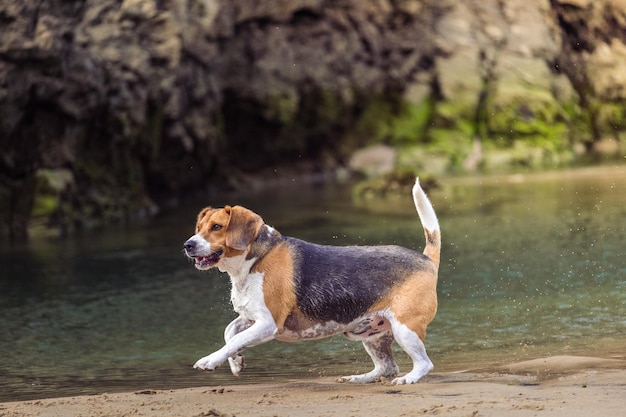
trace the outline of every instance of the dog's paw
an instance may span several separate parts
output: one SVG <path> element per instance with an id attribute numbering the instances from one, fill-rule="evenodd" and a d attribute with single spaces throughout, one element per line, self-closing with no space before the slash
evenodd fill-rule
<path id="1" fill-rule="evenodd" d="M 238 354 L 233 357 L 229 357 L 228 359 L 231 371 L 233 375 L 238 377 L 240 372 L 245 368 L 245 363 L 244 356 L 240 354 Z"/>
<path id="2" fill-rule="evenodd" d="M 411 373 L 408 374 L 402 377 L 398 377 L 392 380 L 390 384 L 396 385 L 400 385 L 413 384 L 418 382 L 421 378 L 421 376 L 411 375 Z"/>
<path id="3" fill-rule="evenodd" d="M 193 368 L 196 369 L 208 371 L 212 371 L 219 367 L 222 361 L 217 360 L 213 353 L 211 355 L 204 357 L 200 359 L 194 364 Z"/>
<path id="4" fill-rule="evenodd" d="M 406 381 L 408 380 L 404 377 L 400 377 L 393 379 L 391 382 L 392 385 L 403 385 L 415 383 L 416 381 L 411 382 L 410 380 Z"/>
<path id="5" fill-rule="evenodd" d="M 363 374 L 361 375 L 357 375 L 345 376 L 338 378 L 337 382 L 344 383 L 363 384 L 367 384 L 376 382 L 380 380 L 380 375 Z"/>
<path id="6" fill-rule="evenodd" d="M 398 385 L 413 384 L 418 382 L 425 376 L 433 369 L 432 363 L 429 362 L 426 366 L 420 367 L 416 367 L 411 371 L 404 376 L 393 379 L 391 383 L 394 385 Z"/>

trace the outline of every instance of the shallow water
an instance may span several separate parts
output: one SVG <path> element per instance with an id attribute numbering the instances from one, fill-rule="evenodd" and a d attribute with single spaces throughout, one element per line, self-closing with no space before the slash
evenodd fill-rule
<path id="1" fill-rule="evenodd" d="M 247 350 L 247 369 L 236 379 L 225 366 L 210 374 L 192 370 L 191 365 L 199 358 L 221 347 L 223 328 L 234 316 L 229 305 L 229 278 L 214 271 L 197 272 L 181 253 L 181 244 L 192 233 L 198 205 L 181 209 L 141 226 L 90 233 L 61 240 L 38 240 L 22 246 L 0 247 L 0 401 L 89 393 L 241 383 L 322 375 L 334 376 L 370 370 L 370 361 L 360 344 L 338 337 L 313 342 L 291 343 L 273 342 Z M 427 350 L 438 371 L 472 368 L 555 354 L 580 354 L 626 358 L 626 221 L 626 166 L 521 176 L 450 179 L 429 193 L 442 225 L 443 245 L 439 287 L 440 311 L 428 330 Z M 265 220 L 286 234 L 325 244 L 370 244 L 393 243 L 422 250 L 423 235 L 409 196 L 354 205 L 347 188 L 297 186 L 229 201 L 209 201 L 214 205 L 241 203 L 262 214 Z M 395 353 L 402 370 L 408 370 L 408 359 L 400 350 Z"/>

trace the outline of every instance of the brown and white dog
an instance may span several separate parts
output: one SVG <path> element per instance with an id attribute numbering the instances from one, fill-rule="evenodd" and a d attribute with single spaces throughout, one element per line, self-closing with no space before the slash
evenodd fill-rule
<path id="1" fill-rule="evenodd" d="M 423 254 L 398 246 L 323 246 L 284 236 L 264 222 L 259 215 L 243 207 L 205 208 L 198 215 L 195 234 L 183 244 L 186 255 L 195 260 L 196 269 L 206 270 L 216 266 L 230 275 L 232 285 L 231 300 L 238 317 L 225 328 L 225 347 L 195 362 L 194 369 L 213 370 L 228 359 L 233 375 L 238 375 L 244 366 L 243 349 L 275 339 L 286 342 L 317 339 L 341 333 L 349 339 L 361 341 L 374 363 L 374 369 L 368 373 L 341 377 L 340 382 L 368 383 L 391 377 L 394 384 L 409 384 L 417 382 L 433 368 L 424 346 L 426 328 L 435 315 L 437 307 L 436 289 L 441 243 L 439 224 L 432 205 L 416 179 L 412 194 L 426 237 L 426 244 Z M 392 356 L 391 344 L 395 340 L 413 361 L 413 369 L 402 377 L 396 377 L 399 369 Z"/>

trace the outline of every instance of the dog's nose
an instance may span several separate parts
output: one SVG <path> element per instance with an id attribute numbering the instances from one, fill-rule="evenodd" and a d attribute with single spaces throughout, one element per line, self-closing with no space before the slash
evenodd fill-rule
<path id="1" fill-rule="evenodd" d="M 183 245 L 185 250 L 191 250 L 195 249 L 196 245 L 196 242 L 191 239 L 189 239 Z"/>

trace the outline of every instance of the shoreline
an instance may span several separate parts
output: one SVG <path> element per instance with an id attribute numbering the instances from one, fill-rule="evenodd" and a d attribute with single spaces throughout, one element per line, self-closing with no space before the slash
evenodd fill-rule
<path id="1" fill-rule="evenodd" d="M 385 383 L 362 385 L 340 384 L 332 377 L 289 379 L 273 382 L 164 390 L 155 390 L 148 387 L 139 391 L 111 394 L 89 395 L 0 403 L 0 417 L 58 416 L 169 416 L 223 416 L 360 415 L 377 416 L 431 414 L 450 416 L 497 416 L 505 414 L 524 416 L 568 417 L 590 415 L 617 415 L 623 411 L 623 392 L 626 379 L 626 360 L 578 356 L 551 356 L 487 369 L 433 373 L 414 385 L 396 386 Z"/>

